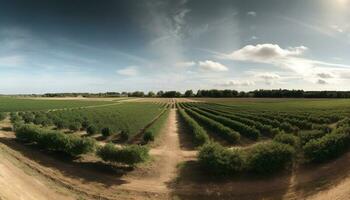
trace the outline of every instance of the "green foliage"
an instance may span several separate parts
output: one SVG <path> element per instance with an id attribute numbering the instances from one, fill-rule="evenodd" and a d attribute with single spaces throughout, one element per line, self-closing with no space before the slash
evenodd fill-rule
<path id="1" fill-rule="evenodd" d="M 97 128 L 93 125 L 90 125 L 87 129 L 87 131 L 86 129 L 87 134 L 92 135 L 97 133 L 98 132 Z"/>
<path id="2" fill-rule="evenodd" d="M 208 112 L 206 112 L 196 108 L 189 108 L 196 112 L 220 123 L 228 127 L 229 127 L 243 135 L 251 139 L 256 140 L 259 138 L 260 134 L 260 132 L 254 127 L 250 127 L 240 122 L 236 121 L 230 119 L 219 115 L 215 115 Z"/>
<path id="3" fill-rule="evenodd" d="M 208 142 L 209 140 L 209 138 L 206 131 L 194 120 L 182 109 L 178 109 L 180 116 L 183 120 L 189 129 L 192 135 L 193 141 L 196 144 L 194 145 L 200 146 Z"/>
<path id="4" fill-rule="evenodd" d="M 163 126 L 168 118 L 170 110 L 166 108 L 166 109 L 161 115 L 145 132 L 143 136 L 143 141 L 146 143 L 150 142 L 155 140 L 155 139 L 159 134 Z M 168 106 L 166 105 L 165 105 L 166 107 Z"/>
<path id="5" fill-rule="evenodd" d="M 225 139 L 229 142 L 231 143 L 235 143 L 239 141 L 240 139 L 240 134 L 225 126 L 220 123 L 215 121 L 192 110 L 188 109 L 186 109 L 186 113 L 187 113 L 196 120 L 204 126 L 208 127 L 210 129 L 218 134 L 218 136 L 220 136 Z"/>
<path id="6" fill-rule="evenodd" d="M 309 142 L 309 141 L 323 137 L 326 133 L 324 131 L 320 130 L 310 130 L 308 131 L 303 131 L 299 133 L 300 142 L 302 146 Z"/>
<path id="7" fill-rule="evenodd" d="M 107 137 L 111 135 L 111 133 L 112 133 L 110 128 L 108 127 L 106 127 L 102 129 L 101 132 L 101 133 L 103 137 Z"/>
<path id="8" fill-rule="evenodd" d="M 109 104 L 109 102 L 105 101 L 93 101 L 71 100 L 53 100 L 31 99 L 16 98 L 10 97 L 0 97 L 0 112 L 7 112 L 28 111 L 35 111 L 44 110 L 55 109 L 70 108 L 74 108 L 86 106 L 98 105 Z"/>
<path id="9" fill-rule="evenodd" d="M 247 155 L 247 170 L 258 173 L 271 173 L 285 168 L 287 164 L 290 164 L 292 160 L 295 153 L 295 149 L 292 146 L 280 143 L 274 142 L 265 142 L 267 143 L 262 143 L 255 145 L 248 150 Z"/>
<path id="10" fill-rule="evenodd" d="M 295 136 L 291 134 L 281 133 L 279 134 L 278 134 L 272 139 L 276 142 L 282 143 L 284 144 L 288 144 L 292 146 L 297 146 L 299 142 L 298 141 L 298 137 Z"/>
<path id="11" fill-rule="evenodd" d="M 312 162 L 323 162 L 329 160 L 338 156 L 346 150 L 350 145 L 350 128 L 348 127 L 343 127 L 337 129 L 333 132 L 317 139 L 313 139 L 306 143 L 303 147 L 304 154 L 306 158 L 307 159 Z"/>
<path id="12" fill-rule="evenodd" d="M 242 151 L 237 149 L 233 150 L 223 147 L 217 143 L 207 143 L 201 147 L 198 156 L 198 161 L 202 168 L 211 173 L 222 175 L 232 174 L 239 171 L 243 170 L 244 166 L 244 159 Z"/>
<path id="13" fill-rule="evenodd" d="M 61 132 L 49 130 L 37 127 L 37 126 L 29 124 L 25 124 L 23 125 L 19 125 L 15 128 L 16 134 L 17 139 L 23 142 L 36 144 L 42 148 L 51 151 L 63 152 L 71 156 L 77 156 L 88 153 L 94 151 L 96 144 L 94 139 L 90 138 L 82 138 L 76 135 L 67 135 Z"/>
<path id="14" fill-rule="evenodd" d="M 106 162 L 119 163 L 130 165 L 132 166 L 138 163 L 140 163 L 146 161 L 149 157 L 148 151 L 149 151 L 147 147 L 143 146 L 136 145 L 132 145 L 121 148 L 116 147 L 114 144 L 110 143 L 104 146 L 99 148 L 96 153 L 96 155 Z"/>
<path id="15" fill-rule="evenodd" d="M 81 123 L 79 122 L 74 122 L 70 123 L 68 128 L 72 131 L 79 131 L 81 128 Z"/>

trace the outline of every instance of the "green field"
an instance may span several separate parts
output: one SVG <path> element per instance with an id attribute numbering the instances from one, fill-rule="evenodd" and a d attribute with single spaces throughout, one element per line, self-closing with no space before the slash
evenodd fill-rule
<path id="1" fill-rule="evenodd" d="M 344 153 L 350 146 L 350 100 L 344 99 L 228 99 L 219 99 L 209 98 L 207 99 L 195 99 L 200 102 L 179 103 L 180 113 L 192 133 L 193 140 L 198 143 L 198 135 L 202 138 L 209 137 L 211 142 L 202 139 L 203 146 L 200 150 L 199 161 L 203 168 L 209 170 L 209 172 L 223 174 L 245 171 L 260 173 L 268 173 L 292 166 L 292 163 L 304 164 L 311 162 L 318 163 L 330 160 Z"/>
<path id="2" fill-rule="evenodd" d="M 105 105 L 101 106 L 72 109 L 57 110 L 46 112 L 48 111 L 40 111 L 20 112 L 19 114 L 20 118 L 24 120 L 25 123 L 34 123 L 34 124 L 48 127 L 50 126 L 54 126 L 59 129 L 69 129 L 72 131 L 86 130 L 90 135 L 101 134 L 103 129 L 107 129 L 110 133 L 107 135 L 116 135 L 124 134 L 125 140 L 131 139 L 140 132 L 148 125 L 166 108 L 165 104 L 133 102 L 125 102 L 111 105 Z"/>
<path id="3" fill-rule="evenodd" d="M 46 110 L 53 109 L 72 108 L 90 106 L 108 104 L 112 103 L 111 102 L 105 101 L 95 101 L 73 100 L 53 100 L 29 99 L 25 99 L 9 97 L 0 97 L 0 112 L 7 112 L 28 111 L 33 111 Z"/>

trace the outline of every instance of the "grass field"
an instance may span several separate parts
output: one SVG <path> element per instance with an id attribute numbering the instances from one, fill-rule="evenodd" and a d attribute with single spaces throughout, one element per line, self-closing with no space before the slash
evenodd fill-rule
<path id="1" fill-rule="evenodd" d="M 102 101 L 94 101 L 72 100 L 49 100 L 37 99 L 39 100 L 33 99 L 25 99 L 10 97 L 0 97 L 0 112 L 7 112 L 28 111 L 35 111 L 53 109 L 72 108 L 90 106 L 108 104 L 112 102 Z"/>

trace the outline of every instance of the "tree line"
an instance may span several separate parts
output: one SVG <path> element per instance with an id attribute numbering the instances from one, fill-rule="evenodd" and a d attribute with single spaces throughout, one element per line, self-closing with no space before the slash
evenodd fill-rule
<path id="1" fill-rule="evenodd" d="M 42 95 L 44 97 L 102 97 L 160 97 L 169 98 L 192 97 L 204 97 L 217 98 L 242 97 L 265 98 L 350 98 L 350 91 L 315 91 L 293 90 L 281 89 L 269 90 L 265 90 L 261 89 L 247 92 L 227 89 L 224 90 L 212 89 L 210 90 L 198 90 L 196 93 L 192 90 L 187 90 L 183 93 L 176 91 L 161 91 L 155 92 L 151 91 L 147 93 L 142 91 L 126 92 L 116 92 L 94 93 L 47 93 Z"/>

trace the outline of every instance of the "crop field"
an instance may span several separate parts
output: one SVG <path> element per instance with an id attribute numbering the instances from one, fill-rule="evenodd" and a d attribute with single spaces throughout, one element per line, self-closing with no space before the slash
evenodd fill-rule
<path id="1" fill-rule="evenodd" d="M 14 118 L 18 117 L 26 123 L 31 123 L 45 127 L 50 127 L 54 126 L 55 129 L 69 130 L 74 132 L 79 131 L 86 131 L 88 135 L 96 135 L 105 134 L 105 137 L 118 135 L 120 140 L 127 141 L 131 139 L 139 133 L 167 108 L 167 104 L 163 103 L 139 103 L 127 102 L 129 103 L 124 103 L 94 107 L 71 109 L 58 110 L 46 112 L 45 111 L 21 112 L 17 115 L 14 116 Z"/>
<path id="2" fill-rule="evenodd" d="M 330 160 L 346 152 L 350 144 L 350 100 L 314 100 L 252 99 L 247 100 L 241 99 L 203 99 L 202 102 L 178 103 L 180 114 L 186 123 L 192 134 L 193 142 L 199 146 L 203 146 L 200 150 L 198 159 L 204 169 L 216 174 L 230 174 L 239 172 L 269 173 L 290 167 L 294 163 L 304 164 L 309 163 L 322 163 Z"/>
<path id="3" fill-rule="evenodd" d="M 94 101 L 72 100 L 49 100 L 37 99 L 39 100 L 29 99 L 14 98 L 8 97 L 0 97 L 0 112 L 7 112 L 28 111 L 34 111 L 45 110 L 54 109 L 73 108 L 91 106 L 107 104 L 109 104 L 112 102 L 102 101 Z"/>

